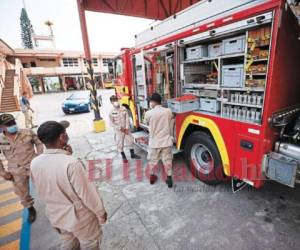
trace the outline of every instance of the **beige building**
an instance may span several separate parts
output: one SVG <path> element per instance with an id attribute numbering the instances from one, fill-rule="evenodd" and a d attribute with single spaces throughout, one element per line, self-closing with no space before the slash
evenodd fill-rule
<path id="1" fill-rule="evenodd" d="M 86 63 L 83 52 L 73 51 L 43 50 L 34 50 L 14 49 L 14 56 L 20 60 L 24 69 L 25 74 L 30 78 L 32 83 L 34 92 L 46 92 L 73 89 L 81 89 L 86 88 L 87 83 L 86 79 L 87 75 Z M 113 53 L 93 53 L 92 58 L 94 74 L 99 87 L 103 86 L 103 82 L 112 81 L 113 71 L 112 59 L 117 55 Z M 51 87 L 51 83 L 56 82 L 56 86 Z M 35 78 L 35 82 L 31 80 Z"/>
<path id="2" fill-rule="evenodd" d="M 11 112 L 19 110 L 19 99 L 21 92 L 25 91 L 30 98 L 32 95 L 32 90 L 31 85 L 23 70 L 21 62 L 18 58 L 14 57 L 14 50 L 10 46 L 0 39 L 0 112 Z"/>
<path id="3" fill-rule="evenodd" d="M 62 91 L 66 91 L 69 89 L 86 89 L 88 86 L 86 63 L 83 52 L 73 51 L 18 49 L 13 49 L 0 38 L 0 112 L 9 112 L 19 110 L 19 96 L 25 91 L 30 98 L 35 93 L 42 93 Z M 112 81 L 113 73 L 113 65 L 112 60 L 116 55 L 116 53 L 92 53 L 92 60 L 95 78 L 98 86 L 101 87 L 106 83 Z"/>

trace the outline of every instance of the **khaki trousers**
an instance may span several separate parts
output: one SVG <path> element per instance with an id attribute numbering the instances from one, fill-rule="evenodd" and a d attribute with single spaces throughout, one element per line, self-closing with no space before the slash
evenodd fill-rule
<path id="1" fill-rule="evenodd" d="M 172 162 L 173 158 L 172 147 L 165 147 L 163 148 L 149 148 L 148 157 L 150 168 L 151 174 L 154 174 L 154 170 L 157 166 L 159 162 L 160 158 L 161 159 L 164 166 L 165 173 L 169 176 L 173 175 L 172 174 Z"/>
<path id="2" fill-rule="evenodd" d="M 29 182 L 29 176 L 23 175 L 18 175 L 12 174 L 14 179 L 13 184 L 14 191 L 16 195 L 18 195 L 21 201 L 21 204 L 26 208 L 33 206 L 34 202 L 33 203 L 33 199 L 30 195 Z"/>
<path id="3" fill-rule="evenodd" d="M 102 238 L 102 233 L 101 226 L 97 219 L 92 221 L 92 222 L 88 224 L 88 226 L 80 229 L 73 232 L 69 232 L 61 229 L 55 228 L 56 230 L 59 234 L 61 243 L 60 244 L 60 250 L 100 250 L 100 245 Z"/>
<path id="4" fill-rule="evenodd" d="M 115 138 L 117 146 L 117 148 L 118 152 L 122 152 L 124 149 L 125 144 L 127 146 L 131 149 L 133 148 L 133 144 L 134 140 L 132 135 L 131 133 L 127 134 L 124 133 L 120 131 L 115 131 Z"/>
<path id="5" fill-rule="evenodd" d="M 27 111 L 23 111 L 23 112 L 25 119 L 25 124 L 26 128 L 32 128 L 34 126 L 33 123 L 33 117 L 30 111 L 28 109 Z"/>

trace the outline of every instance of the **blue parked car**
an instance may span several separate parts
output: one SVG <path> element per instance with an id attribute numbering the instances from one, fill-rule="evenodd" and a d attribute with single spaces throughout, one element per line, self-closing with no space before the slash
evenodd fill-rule
<path id="1" fill-rule="evenodd" d="M 90 112 L 91 108 L 91 103 L 90 92 L 78 92 L 74 93 L 65 100 L 62 105 L 62 109 L 65 114 L 73 113 L 77 113 Z"/>

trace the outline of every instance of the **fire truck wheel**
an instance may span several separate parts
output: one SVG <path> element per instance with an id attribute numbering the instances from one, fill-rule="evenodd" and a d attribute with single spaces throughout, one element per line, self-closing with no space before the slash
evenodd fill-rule
<path id="1" fill-rule="evenodd" d="M 215 185 L 220 183 L 224 178 L 223 168 L 221 158 L 217 147 L 214 141 L 211 136 L 204 132 L 193 132 L 189 137 L 185 145 L 184 151 L 185 153 L 185 158 L 190 169 L 192 174 L 197 178 L 207 184 L 211 185 Z"/>

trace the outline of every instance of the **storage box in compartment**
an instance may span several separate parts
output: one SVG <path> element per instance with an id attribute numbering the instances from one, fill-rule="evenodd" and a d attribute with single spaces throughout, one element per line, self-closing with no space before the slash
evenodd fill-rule
<path id="1" fill-rule="evenodd" d="M 222 86 L 225 87 L 243 87 L 244 81 L 244 65 L 242 64 L 238 64 L 236 65 L 228 65 L 222 66 Z"/>
<path id="2" fill-rule="evenodd" d="M 189 89 L 185 88 L 183 91 L 184 94 L 191 94 L 197 96 L 201 95 L 200 94 L 200 90 L 198 89 Z"/>
<path id="3" fill-rule="evenodd" d="M 193 60 L 202 58 L 207 57 L 208 53 L 208 49 L 207 46 L 201 45 L 197 46 L 191 47 L 190 48 L 186 48 L 186 60 Z"/>
<path id="4" fill-rule="evenodd" d="M 222 43 L 214 43 L 216 44 L 212 44 L 208 46 L 208 57 L 212 58 L 220 56 L 222 53 Z"/>
<path id="5" fill-rule="evenodd" d="M 218 98 L 218 91 L 216 90 L 200 90 L 200 97 L 213 98 Z"/>
<path id="6" fill-rule="evenodd" d="M 244 53 L 245 51 L 245 36 L 240 36 L 242 37 L 238 37 L 227 39 L 222 41 L 222 49 L 223 55 L 229 54 L 240 53 Z"/>
<path id="7" fill-rule="evenodd" d="M 168 105 L 168 109 L 169 107 L 173 113 L 183 113 L 198 110 L 199 108 L 199 100 L 198 98 L 194 100 L 178 101 L 174 99 L 171 99 L 167 101 Z"/>
<path id="8" fill-rule="evenodd" d="M 218 113 L 220 110 L 220 103 L 215 99 L 204 98 L 200 98 L 200 109 L 201 111 L 205 111 L 214 113 Z"/>

